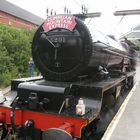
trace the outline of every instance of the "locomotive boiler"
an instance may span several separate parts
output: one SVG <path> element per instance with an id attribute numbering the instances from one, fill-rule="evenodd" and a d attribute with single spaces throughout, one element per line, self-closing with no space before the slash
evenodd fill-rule
<path id="1" fill-rule="evenodd" d="M 85 23 L 76 17 L 72 16 L 66 16 L 60 15 L 62 16 L 58 16 L 50 17 L 40 26 L 35 35 L 33 41 L 32 52 L 34 61 L 36 65 L 42 74 L 47 80 L 64 81 L 75 80 L 79 76 L 86 75 L 90 77 L 95 75 L 99 69 L 103 69 L 105 72 L 110 71 L 110 74 L 112 73 L 111 71 L 122 71 L 126 68 L 133 68 L 133 65 L 131 65 L 131 58 L 133 61 L 133 56 L 129 51 L 129 47 L 126 48 L 121 45 L 120 42 L 114 40 L 100 32 L 94 29 L 94 25 Z"/>
<path id="2" fill-rule="evenodd" d="M 37 30 L 34 36 L 32 44 L 32 54 L 34 62 L 41 73 L 43 77 L 14 79 L 11 83 L 11 92 L 5 96 L 0 101 L 0 124 L 1 140 L 7 139 L 20 140 L 89 140 L 90 134 L 94 134 L 98 126 L 97 123 L 100 118 L 101 109 L 112 107 L 119 97 L 124 89 L 127 89 L 133 86 L 134 81 L 136 58 L 135 59 L 136 53 L 126 43 L 122 43 L 94 29 L 92 22 L 86 22 L 86 14 L 82 15 L 59 15 L 48 17 L 44 22 Z"/>

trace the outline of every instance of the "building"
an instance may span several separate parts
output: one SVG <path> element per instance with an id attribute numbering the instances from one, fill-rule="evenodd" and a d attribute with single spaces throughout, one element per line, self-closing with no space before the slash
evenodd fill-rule
<path id="1" fill-rule="evenodd" d="M 140 41 L 140 24 L 134 27 L 132 27 L 131 31 L 130 31 L 123 35 L 122 36 L 121 38 L 125 38 L 123 37 L 130 39 L 135 39 L 139 41 Z M 140 15 L 140 9 L 133 9 L 131 10 L 125 10 L 115 11 L 114 14 L 116 16 L 122 16 L 125 17 L 123 16 L 134 15 Z"/>
<path id="2" fill-rule="evenodd" d="M 140 41 L 140 25 L 138 25 L 134 27 L 131 29 L 132 30 L 123 35 L 123 37 L 124 37 L 132 39 L 136 39 Z"/>
<path id="3" fill-rule="evenodd" d="M 30 29 L 38 26 L 44 21 L 44 19 L 39 17 L 40 16 L 37 16 L 19 7 L 5 0 L 0 0 L 0 23 L 13 26 L 13 27 L 26 28 Z"/>

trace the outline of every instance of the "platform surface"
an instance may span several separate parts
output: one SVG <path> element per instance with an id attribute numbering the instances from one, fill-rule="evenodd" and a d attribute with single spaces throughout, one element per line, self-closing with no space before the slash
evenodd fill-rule
<path id="1" fill-rule="evenodd" d="M 128 95 L 124 102 L 121 106 L 118 112 L 110 124 L 102 139 L 103 140 L 140 140 L 140 82 L 137 82 L 133 88 Z"/>

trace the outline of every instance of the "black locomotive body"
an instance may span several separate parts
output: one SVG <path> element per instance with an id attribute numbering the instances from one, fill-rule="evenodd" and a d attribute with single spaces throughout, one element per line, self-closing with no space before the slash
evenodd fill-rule
<path id="1" fill-rule="evenodd" d="M 74 26 L 72 31 L 68 29 L 62 28 L 53 28 L 46 32 L 44 29 L 44 25 L 53 26 L 54 19 L 50 17 L 41 25 L 37 31 L 33 40 L 33 44 L 32 51 L 34 61 L 36 65 L 42 74 L 47 80 L 62 81 L 69 81 L 78 77 L 79 76 L 86 75 L 90 76 L 95 75 L 98 70 L 98 67 L 101 66 L 109 71 L 114 70 L 122 71 L 123 68 L 128 68 L 133 69 L 134 67 L 131 62 L 133 59 L 133 54 L 130 54 L 129 49 L 122 46 L 120 42 L 116 41 L 100 32 L 95 30 L 93 25 L 89 23 L 86 24 L 82 21 L 76 17 L 70 16 L 60 16 L 66 19 L 63 21 L 70 22 L 74 22 Z"/>
<path id="2" fill-rule="evenodd" d="M 95 132 L 97 127 L 97 122 L 100 118 L 100 113 L 104 107 L 112 107 L 115 103 L 123 90 L 129 87 L 132 87 L 134 82 L 135 68 L 136 61 L 135 52 L 126 44 L 115 40 L 94 29 L 93 25 L 82 18 L 82 20 L 76 16 L 70 15 L 58 15 L 56 16 L 48 17 L 46 21 L 38 28 L 33 39 L 32 48 L 32 52 L 33 60 L 44 78 L 34 78 L 18 79 L 12 80 L 11 87 L 11 93 L 5 96 L 0 106 L 0 119 L 2 134 L 1 139 L 9 138 L 25 140 L 70 140 L 74 139 L 89 140 L 89 134 Z"/>

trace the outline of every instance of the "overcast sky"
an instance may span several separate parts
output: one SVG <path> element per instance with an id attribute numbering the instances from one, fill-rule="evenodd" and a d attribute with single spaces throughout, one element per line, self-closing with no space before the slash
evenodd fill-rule
<path id="1" fill-rule="evenodd" d="M 95 24 L 97 24 L 102 31 L 108 34 L 115 34 L 120 35 L 129 31 L 132 27 L 133 26 L 140 24 L 140 15 L 130 16 L 125 16 L 121 22 L 121 18 L 123 17 L 117 17 L 113 16 L 113 12 L 117 10 L 132 9 L 140 9 L 140 1 L 138 0 L 6 0 L 27 10 L 45 19 L 46 17 L 46 9 L 49 8 L 50 10 L 52 9 L 58 13 L 56 14 L 61 14 L 64 12 L 64 8 L 65 6 L 71 10 L 71 13 L 80 13 L 81 11 L 81 5 L 84 4 L 85 4 L 88 9 L 88 12 L 101 12 L 103 13 L 101 17 L 97 19 L 97 18 L 93 20 L 95 20 Z"/>

